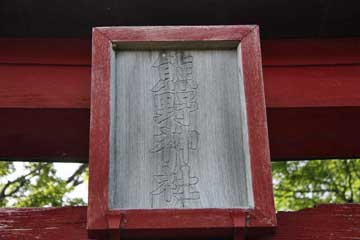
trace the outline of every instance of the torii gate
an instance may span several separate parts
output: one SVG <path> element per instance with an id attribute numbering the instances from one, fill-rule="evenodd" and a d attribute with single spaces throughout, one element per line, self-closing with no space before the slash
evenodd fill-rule
<path id="1" fill-rule="evenodd" d="M 316 35 L 301 29 L 292 35 L 283 29 L 281 34 L 271 29 L 277 24 L 269 20 L 264 27 L 267 40 L 262 41 L 263 65 L 271 154 L 272 161 L 283 160 L 318 159 L 349 157 L 360 157 L 360 149 L 357 142 L 360 131 L 360 99 L 357 95 L 360 91 L 360 40 L 358 32 L 350 33 L 338 28 L 336 34 L 323 30 L 322 37 L 333 36 L 321 39 L 313 39 Z M 20 18 L 11 20 L 4 15 L 0 19 L 9 25 L 0 36 L 0 122 L 3 127 L 0 133 L 0 156 L 9 160 L 43 160 L 75 162 L 88 162 L 88 144 L 90 93 L 91 43 L 87 33 L 83 34 L 87 38 L 72 34 L 77 31 L 73 29 L 64 34 L 54 28 L 50 30 L 38 29 L 15 29 L 25 24 Z M 88 239 L 86 227 L 86 207 L 66 207 L 56 208 L 0 209 L 0 239 Z M 295 212 L 277 212 L 278 227 L 276 233 L 268 239 L 355 239 L 360 237 L 360 204 L 330 204 Z M 233 10 L 219 7 L 218 11 L 230 14 Z M 9 16 L 18 17 L 16 10 L 9 10 Z M 259 24 L 265 12 L 256 13 Z M 196 17 L 191 15 L 188 21 L 201 19 L 201 15 Z M 303 39 L 280 39 L 282 35 Z M 26 7 L 7 3 L 9 8 Z M 166 19 L 162 18 L 157 24 L 166 23 Z M 222 22 L 232 23 L 223 16 Z M 293 22 L 283 24 L 290 28 Z M 196 7 L 201 8 L 201 3 L 194 3 Z M 246 22 L 246 19 L 234 19 L 237 21 Z M 37 19 L 35 9 L 32 18 Z M 300 16 L 304 18 L 308 16 L 305 12 Z M 355 16 L 350 21 L 358 22 Z M 35 20 L 30 26 L 37 25 Z M 212 22 L 209 16 L 206 22 Z M 304 39 L 307 35 L 312 38 Z"/>

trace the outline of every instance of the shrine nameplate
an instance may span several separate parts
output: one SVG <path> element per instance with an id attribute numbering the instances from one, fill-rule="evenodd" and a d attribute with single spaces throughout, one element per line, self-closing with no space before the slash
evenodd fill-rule
<path id="1" fill-rule="evenodd" d="M 121 228 L 121 233 L 139 237 L 151 232 L 157 237 L 175 236 L 173 230 L 179 230 L 193 236 L 194 231 L 202 235 L 205 229 L 212 229 L 223 237 L 233 234 L 237 236 L 244 231 L 233 231 L 238 228 L 253 227 L 262 229 L 275 226 L 276 222 L 272 190 L 270 161 L 264 92 L 262 78 L 259 34 L 257 26 L 184 26 L 170 27 L 112 27 L 94 28 L 93 34 L 92 76 L 91 98 L 89 200 L 87 225 L 89 230 L 117 232 Z"/>
<path id="2" fill-rule="evenodd" d="M 113 77 L 111 83 L 111 136 L 110 179 L 110 208 L 130 209 L 135 208 L 244 208 L 252 206 L 252 194 L 247 135 L 247 126 L 245 117 L 243 81 L 238 50 L 236 46 L 232 49 L 214 49 L 192 50 L 181 49 L 139 50 L 115 50 Z M 190 43 L 187 47 L 192 48 Z"/>

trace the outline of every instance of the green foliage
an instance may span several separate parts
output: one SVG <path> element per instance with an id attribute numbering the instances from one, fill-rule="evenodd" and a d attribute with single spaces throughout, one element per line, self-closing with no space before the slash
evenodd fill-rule
<path id="1" fill-rule="evenodd" d="M 277 210 L 298 210 L 304 208 L 314 207 L 316 204 L 327 203 L 351 203 L 360 202 L 360 159 L 352 160 L 323 160 L 276 162 L 272 164 L 275 201 Z M 82 198 L 71 198 L 67 197 L 68 193 L 74 190 L 75 187 L 88 181 L 88 170 L 86 165 L 81 165 L 76 169 L 72 173 L 67 179 L 60 178 L 55 167 L 52 163 L 27 163 L 20 176 L 12 162 L 0 162 L 0 207 L 29 207 L 86 205 Z"/>
<path id="2" fill-rule="evenodd" d="M 12 173 L 15 170 L 13 164 L 10 162 L 0 162 L 0 177 L 2 177 Z"/>
<path id="3" fill-rule="evenodd" d="M 33 207 L 75 205 L 85 205 L 84 199 L 76 198 L 71 199 L 65 196 L 66 194 L 74 190 L 76 186 L 80 185 L 85 181 L 87 181 L 87 176 L 88 174 L 86 165 L 82 165 L 74 171 L 72 175 L 67 179 L 60 178 L 57 174 L 57 171 L 52 163 L 29 163 L 25 164 L 25 168 L 20 174 L 14 174 L 16 170 L 12 162 L 0 162 L 0 179 L 2 180 L 0 183 L 0 207 Z M 10 181 L 9 175 L 14 175 Z"/>
<path id="4" fill-rule="evenodd" d="M 277 210 L 298 210 L 304 208 L 313 207 L 317 204 L 326 203 L 351 203 L 360 202 L 360 159 L 354 159 L 350 160 L 323 160 L 276 162 L 272 164 L 272 168 L 274 188 L 275 202 Z"/>

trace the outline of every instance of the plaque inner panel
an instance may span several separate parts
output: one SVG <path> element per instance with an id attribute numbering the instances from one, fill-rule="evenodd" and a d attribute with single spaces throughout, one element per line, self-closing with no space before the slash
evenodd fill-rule
<path id="1" fill-rule="evenodd" d="M 223 50 L 172 50 L 119 50 L 113 52 L 111 87 L 110 164 L 109 209 L 191 208 L 248 208 L 252 200 L 250 168 L 249 163 L 245 103 L 241 65 L 237 49 Z"/>

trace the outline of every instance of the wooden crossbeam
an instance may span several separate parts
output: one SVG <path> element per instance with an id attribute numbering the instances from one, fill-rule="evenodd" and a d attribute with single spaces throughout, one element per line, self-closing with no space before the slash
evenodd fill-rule
<path id="1" fill-rule="evenodd" d="M 63 208 L 39 208 L 17 209 L 0 209 L 0 235 L 2 240 L 29 239 L 45 240 L 52 239 L 83 240 L 88 239 L 86 228 L 86 207 L 65 207 Z M 258 239 L 272 240 L 295 239 L 301 240 L 324 239 L 360 239 L 360 204 L 345 204 L 343 205 L 322 205 L 316 208 L 302 210 L 297 212 L 281 212 L 277 213 L 277 217 L 278 225 L 276 233 L 265 238 L 263 237 Z"/>
<path id="2" fill-rule="evenodd" d="M 360 149 L 357 144 L 357 139 L 360 134 L 360 94 L 359 78 L 360 74 L 360 38 L 353 39 L 293 40 L 270 40 L 262 42 L 263 65 L 271 154 L 273 160 L 287 160 L 342 157 L 360 157 Z M 91 42 L 87 40 L 73 39 L 0 39 L 0 123 L 3 129 L 0 133 L 0 158 L 6 160 L 77 161 L 86 163 L 88 156 L 89 107 L 90 95 Z"/>

